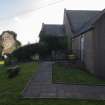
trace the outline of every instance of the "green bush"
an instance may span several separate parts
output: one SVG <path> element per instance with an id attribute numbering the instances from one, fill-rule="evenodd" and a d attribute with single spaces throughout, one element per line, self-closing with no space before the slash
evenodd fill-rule
<path id="1" fill-rule="evenodd" d="M 5 66 L 7 66 L 11 65 L 11 61 L 10 58 L 6 58 L 8 59 L 5 59 Z"/>
<path id="2" fill-rule="evenodd" d="M 76 54 L 71 54 L 69 55 L 68 56 L 68 60 L 69 60 L 73 63 L 75 63 L 76 62 L 78 58 Z"/>
<path id="3" fill-rule="evenodd" d="M 7 68 L 7 70 L 8 78 L 12 78 L 17 76 L 18 75 L 20 71 L 20 67 L 16 65 L 17 66 L 12 66 Z"/>
<path id="4" fill-rule="evenodd" d="M 36 42 L 36 44 L 32 44 L 26 45 L 22 47 L 19 48 L 12 53 L 11 56 L 15 57 L 17 60 L 18 61 L 20 62 L 23 61 L 21 62 L 28 61 L 32 60 L 32 58 L 35 54 L 39 52 L 39 46 Z"/>

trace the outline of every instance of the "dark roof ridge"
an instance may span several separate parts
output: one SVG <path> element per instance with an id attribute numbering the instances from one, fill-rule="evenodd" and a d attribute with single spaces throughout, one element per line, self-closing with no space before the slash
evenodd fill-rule
<path id="1" fill-rule="evenodd" d="M 55 36 L 61 37 L 64 36 L 64 25 L 62 24 L 44 24 L 43 22 L 42 27 L 39 37 L 40 36 L 41 36 L 42 33 L 45 33 L 46 35 Z"/>
<path id="2" fill-rule="evenodd" d="M 45 24 L 43 25 L 47 25 L 56 26 L 54 25 L 59 26 L 63 26 L 63 24 Z"/>
<path id="3" fill-rule="evenodd" d="M 93 24 L 95 24 L 101 17 L 101 16 L 105 14 L 105 9 L 103 9 L 99 15 L 98 15 Z"/>
<path id="4" fill-rule="evenodd" d="M 96 15 L 86 22 L 82 25 L 79 30 L 82 31 L 80 29 L 81 29 L 86 26 L 89 25 L 91 25 L 92 26 L 96 19 L 99 15 L 100 14 L 96 14 Z M 92 28 L 91 26 L 90 28 Z M 100 12 L 101 12 L 101 11 L 100 10 Z M 95 19 L 94 20 L 94 18 L 95 18 Z M 89 28 L 89 27 L 88 26 L 88 28 Z"/>
<path id="5" fill-rule="evenodd" d="M 101 12 L 100 10 L 100 13 L 96 15 L 96 17 L 93 21 L 89 20 L 89 21 L 85 23 L 83 27 L 87 25 L 85 24 L 89 24 L 91 26 L 89 27 L 88 28 L 89 31 L 89 29 L 94 28 L 94 24 L 98 21 L 103 14 L 105 14 L 105 10 L 104 8 Z M 83 32 L 79 32 L 77 33 L 79 34 L 84 33 L 86 31 L 87 31 L 86 29 L 85 31 Z M 93 19 L 95 16 L 92 18 Z"/>
<path id="6" fill-rule="evenodd" d="M 101 11 L 100 12 L 99 16 L 98 14 L 94 21 L 93 21 L 89 24 L 93 27 L 88 27 L 88 30 L 82 31 L 84 32 L 79 32 L 76 37 L 75 35 L 73 38 L 80 36 L 81 34 L 86 32 L 92 28 L 94 28 L 94 24 L 101 18 L 101 16 L 105 14 L 105 9 L 104 9 Z"/>
<path id="7" fill-rule="evenodd" d="M 69 19 L 69 16 L 66 11 L 69 11 L 65 9 L 66 10 L 64 10 L 68 19 L 69 24 L 71 29 L 71 32 L 74 33 L 74 31 L 72 27 L 73 27 L 71 23 L 71 19 Z"/>
<path id="8" fill-rule="evenodd" d="M 65 11 L 88 11 L 92 12 L 96 11 L 97 12 L 101 12 L 103 10 L 71 10 L 65 9 Z"/>
<path id="9" fill-rule="evenodd" d="M 78 34 L 78 33 L 81 33 L 83 31 L 87 30 L 85 28 L 87 27 L 87 29 L 92 28 L 90 27 L 91 25 L 90 24 L 93 24 L 93 22 L 94 22 L 97 20 L 96 18 L 100 17 L 98 15 L 100 15 L 99 13 L 102 12 L 102 10 L 67 10 L 67 9 L 65 9 L 65 13 L 66 13 L 71 29 L 71 30 L 73 32 L 74 35 Z M 72 21 L 71 18 L 70 18 L 71 16 L 69 15 L 70 14 L 70 11 L 75 13 L 75 12 L 97 12 L 97 14 L 95 16 L 91 17 L 88 21 L 85 22 L 85 21 L 83 25 L 81 25 L 81 27 L 79 27 L 79 29 L 77 31 L 74 31 L 74 28 L 71 22 Z M 95 17 L 95 20 L 94 20 L 94 17 Z M 82 29 L 85 29 L 85 30 Z M 84 27 L 86 27 L 84 28 Z"/>

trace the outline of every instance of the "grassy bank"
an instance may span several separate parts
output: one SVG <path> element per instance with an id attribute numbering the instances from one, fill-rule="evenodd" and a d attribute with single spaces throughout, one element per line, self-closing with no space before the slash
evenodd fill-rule
<path id="1" fill-rule="evenodd" d="M 25 64 L 20 64 L 21 71 L 20 71 L 19 75 L 14 78 L 10 79 L 8 79 L 6 69 L 7 68 L 1 65 L 0 66 L 0 105 L 12 105 L 13 102 L 14 104 L 14 105 L 16 104 L 17 105 L 18 98 L 20 97 L 21 93 L 27 82 L 32 75 L 32 74 L 36 72 L 36 67 L 37 69 L 38 64 L 34 63 L 23 63 Z"/>
<path id="2" fill-rule="evenodd" d="M 53 82 L 56 83 L 60 83 L 75 84 L 81 84 L 86 85 L 84 84 L 91 85 L 97 85 L 95 84 L 100 85 L 102 84 L 105 85 L 105 81 L 103 80 L 101 80 L 97 78 L 93 75 L 83 70 L 74 68 L 66 67 L 65 65 L 61 64 L 55 64 L 53 68 Z"/>

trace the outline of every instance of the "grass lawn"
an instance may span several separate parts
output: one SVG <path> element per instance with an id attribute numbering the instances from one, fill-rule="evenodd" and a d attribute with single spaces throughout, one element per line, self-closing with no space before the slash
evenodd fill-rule
<path id="1" fill-rule="evenodd" d="M 66 65 L 60 64 L 55 64 L 53 68 L 53 82 L 56 83 L 65 83 L 80 84 L 84 84 L 93 85 L 97 84 L 101 85 L 101 84 L 105 85 L 105 81 L 101 80 L 97 78 L 91 74 L 85 71 L 78 69 L 71 68 L 69 67 L 64 66 Z"/>
<path id="2" fill-rule="evenodd" d="M 73 100 L 68 99 L 64 100 L 63 99 L 59 100 L 55 99 L 47 99 L 43 100 L 45 99 L 28 100 L 24 100 L 20 99 L 20 96 L 21 92 L 25 86 L 27 82 L 31 76 L 32 74 L 36 72 L 36 69 L 38 64 L 34 63 L 27 63 L 19 65 L 21 66 L 21 70 L 20 75 L 13 79 L 8 79 L 6 74 L 6 70 L 5 67 L 4 67 L 0 65 L 0 105 L 105 105 L 105 101 L 100 101 L 84 100 L 74 100 L 72 99 Z"/>

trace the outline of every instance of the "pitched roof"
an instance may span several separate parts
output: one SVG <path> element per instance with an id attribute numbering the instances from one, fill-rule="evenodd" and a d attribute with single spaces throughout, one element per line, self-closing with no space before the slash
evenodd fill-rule
<path id="1" fill-rule="evenodd" d="M 56 36 L 64 36 L 64 26 L 63 25 L 49 24 L 43 24 L 42 30 L 42 34 L 44 31 L 45 35 Z"/>
<path id="2" fill-rule="evenodd" d="M 71 25 L 71 29 L 74 35 L 74 36 L 78 34 L 88 30 L 88 29 L 92 28 L 92 25 L 91 25 L 95 19 L 100 13 L 100 11 L 96 11 L 82 10 L 66 10 L 67 18 L 68 16 L 69 24 Z"/>

